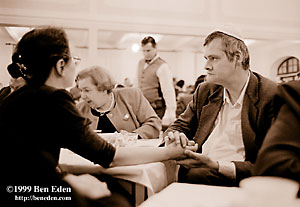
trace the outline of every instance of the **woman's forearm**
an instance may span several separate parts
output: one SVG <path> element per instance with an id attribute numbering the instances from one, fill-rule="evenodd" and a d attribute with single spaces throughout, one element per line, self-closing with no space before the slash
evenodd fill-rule
<path id="1" fill-rule="evenodd" d="M 119 147 L 121 148 L 117 148 L 115 156 L 113 162 L 111 163 L 111 167 L 112 166 L 133 165 L 153 162 L 157 162 L 170 159 L 172 158 L 172 154 L 174 154 L 177 152 L 170 153 L 170 149 L 169 151 L 166 147 Z"/>

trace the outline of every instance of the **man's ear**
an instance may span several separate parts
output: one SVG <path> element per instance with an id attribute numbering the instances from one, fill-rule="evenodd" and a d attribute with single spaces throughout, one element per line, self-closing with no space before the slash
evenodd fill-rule
<path id="1" fill-rule="evenodd" d="M 241 63 L 242 61 L 242 53 L 238 51 L 235 53 L 235 58 L 236 62 Z"/>
<path id="2" fill-rule="evenodd" d="M 65 62 L 62 58 L 58 60 L 56 64 L 56 68 L 55 68 L 57 72 L 60 76 L 63 75 L 65 64 Z"/>

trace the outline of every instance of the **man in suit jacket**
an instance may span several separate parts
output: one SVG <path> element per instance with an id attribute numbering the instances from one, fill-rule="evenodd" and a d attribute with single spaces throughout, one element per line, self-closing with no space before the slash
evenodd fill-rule
<path id="1" fill-rule="evenodd" d="M 291 81 L 278 86 L 278 102 L 283 104 L 282 105 L 278 114 L 276 120 L 268 132 L 260 150 L 258 154 L 258 157 L 253 171 L 254 175 L 263 176 L 278 176 L 292 179 L 300 183 L 300 112 L 300 80 L 295 81 Z M 300 197 L 300 188 L 297 196 Z"/>
<path id="2" fill-rule="evenodd" d="M 198 145 L 198 153 L 186 151 L 186 155 L 190 158 L 177 162 L 182 165 L 179 174 L 179 182 L 232 186 L 237 186 L 240 180 L 251 175 L 251 169 L 256 159 L 257 153 L 268 130 L 272 122 L 274 115 L 274 106 L 273 102 L 276 89 L 276 83 L 254 72 L 250 71 L 248 50 L 241 37 L 231 32 L 223 31 L 216 31 L 207 36 L 204 43 L 204 56 L 206 60 L 205 68 L 207 72 L 206 82 L 200 84 L 193 96 L 193 100 L 189 104 L 185 112 L 181 114 L 177 120 L 168 128 L 164 135 L 167 135 L 166 140 L 181 140 L 183 145 L 187 144 L 186 137 L 191 140 L 192 138 Z"/>

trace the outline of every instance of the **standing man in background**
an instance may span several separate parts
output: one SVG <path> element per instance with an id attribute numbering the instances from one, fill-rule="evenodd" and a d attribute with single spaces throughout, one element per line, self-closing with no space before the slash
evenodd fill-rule
<path id="1" fill-rule="evenodd" d="M 147 99 L 157 114 L 162 120 L 162 126 L 168 126 L 175 120 L 176 116 L 176 101 L 175 90 L 173 85 L 172 74 L 167 63 L 163 59 L 159 57 L 157 53 L 156 42 L 154 38 L 150 36 L 146 36 L 141 42 L 142 50 L 145 57 L 139 61 L 138 66 L 137 78 L 138 80 L 138 87 L 142 90 L 143 94 Z"/>

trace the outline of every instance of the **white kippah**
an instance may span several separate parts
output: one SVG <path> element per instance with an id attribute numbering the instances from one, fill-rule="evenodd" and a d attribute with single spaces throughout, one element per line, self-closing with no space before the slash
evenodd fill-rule
<path id="1" fill-rule="evenodd" d="M 218 31 L 233 37 L 238 39 L 242 41 L 244 41 L 244 40 L 241 30 L 235 26 L 231 23 L 227 23 L 223 25 L 218 28 L 215 29 L 210 33 Z"/>

